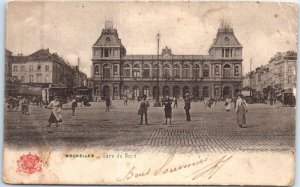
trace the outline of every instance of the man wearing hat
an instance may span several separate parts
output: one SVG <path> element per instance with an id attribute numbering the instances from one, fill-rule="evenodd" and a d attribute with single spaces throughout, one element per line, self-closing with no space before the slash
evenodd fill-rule
<path id="1" fill-rule="evenodd" d="M 142 100 L 140 104 L 139 111 L 138 109 L 138 114 L 142 116 L 141 117 L 140 125 L 142 125 L 143 121 L 143 116 L 145 116 L 145 122 L 147 126 L 148 124 L 147 115 L 147 111 L 149 106 L 149 102 L 145 99 L 147 99 L 147 96 L 145 95 L 143 95 Z"/>
<path id="2" fill-rule="evenodd" d="M 191 104 L 190 100 L 189 93 L 187 93 L 185 94 L 184 103 L 184 107 L 186 114 L 186 119 L 187 121 L 191 121 L 190 112 L 189 112 L 191 108 Z"/>

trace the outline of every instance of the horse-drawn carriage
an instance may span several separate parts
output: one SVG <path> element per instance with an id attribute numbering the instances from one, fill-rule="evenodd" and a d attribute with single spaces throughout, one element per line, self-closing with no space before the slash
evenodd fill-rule
<path id="1" fill-rule="evenodd" d="M 11 97 L 10 96 L 6 99 L 7 107 L 8 111 L 17 111 L 20 105 L 20 100 L 22 99 Z"/>
<path id="2" fill-rule="evenodd" d="M 278 93 L 276 96 L 276 98 L 277 102 L 281 102 L 283 106 L 295 106 L 296 104 L 296 99 L 293 93 L 287 92 L 280 92 L 282 93 Z"/>

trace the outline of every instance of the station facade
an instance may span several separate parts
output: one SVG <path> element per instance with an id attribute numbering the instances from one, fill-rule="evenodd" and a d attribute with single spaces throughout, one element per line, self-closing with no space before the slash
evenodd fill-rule
<path id="1" fill-rule="evenodd" d="M 160 98 L 166 96 L 181 98 L 188 92 L 195 97 L 200 99 L 208 97 L 218 98 L 231 97 L 240 92 L 242 85 L 242 46 L 237 39 L 230 25 L 222 24 L 218 30 L 216 37 L 213 41 L 208 51 L 208 55 L 181 55 L 173 54 L 171 49 L 167 47 L 163 48 L 159 55 L 128 55 L 125 48 L 122 43 L 117 31 L 113 26 L 112 22 L 106 22 L 105 27 L 102 31 L 101 35 L 92 47 L 93 54 L 92 61 L 93 97 L 99 99 L 103 99 L 109 97 L 113 99 L 121 99 L 125 94 L 130 98 L 133 96 L 137 98 L 145 94 L 151 98 L 156 98 L 157 90 L 157 79 L 159 79 L 159 85 L 158 89 Z"/>

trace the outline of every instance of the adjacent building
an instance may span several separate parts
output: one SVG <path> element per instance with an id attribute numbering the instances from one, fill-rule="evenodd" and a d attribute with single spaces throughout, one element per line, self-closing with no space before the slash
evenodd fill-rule
<path id="1" fill-rule="evenodd" d="M 256 93 L 261 93 L 265 95 L 274 95 L 278 93 L 284 92 L 288 92 L 293 93 L 296 88 L 296 69 L 297 53 L 293 51 L 289 51 L 285 52 L 279 52 L 274 55 L 269 61 L 269 63 L 263 66 L 257 68 L 246 75 L 243 80 L 243 87 L 249 87 L 255 90 Z"/>
<path id="2" fill-rule="evenodd" d="M 232 28 L 228 25 L 223 23 L 218 30 L 216 37 L 212 42 L 207 55 L 183 55 L 173 54 L 171 48 L 165 47 L 159 55 L 128 55 L 122 43 L 117 31 L 113 26 L 112 22 L 106 22 L 100 36 L 92 47 L 92 67 L 93 95 L 96 99 L 110 97 L 113 99 L 121 99 L 123 95 L 138 97 L 145 94 L 149 97 L 155 98 L 158 90 L 161 97 L 168 95 L 172 97 L 181 97 L 188 92 L 197 98 L 212 97 L 217 98 L 229 96 L 233 96 L 240 91 L 242 84 L 242 46 L 236 37 Z M 157 89 L 157 79 L 159 79 L 159 86 Z"/>
<path id="3" fill-rule="evenodd" d="M 12 68 L 11 72 L 12 76 L 17 78 L 21 81 L 22 85 L 37 87 L 41 88 L 57 89 L 60 93 L 58 94 L 72 94 L 75 88 L 79 85 L 83 85 L 86 75 L 78 70 L 78 67 L 71 66 L 71 65 L 56 53 L 50 53 L 48 49 L 41 49 L 27 56 L 20 54 L 16 56 L 12 56 Z M 63 93 L 60 91 L 63 90 Z"/>

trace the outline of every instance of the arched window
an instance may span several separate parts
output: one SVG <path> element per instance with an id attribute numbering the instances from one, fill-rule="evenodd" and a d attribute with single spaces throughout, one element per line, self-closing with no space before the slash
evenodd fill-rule
<path id="1" fill-rule="evenodd" d="M 188 64 L 185 64 L 183 67 L 183 78 L 187 79 L 188 77 L 189 79 L 190 73 L 190 68 Z"/>
<path id="2" fill-rule="evenodd" d="M 147 98 L 150 94 L 150 90 L 148 86 L 144 86 L 143 89 L 143 94 L 147 96 Z"/>
<path id="3" fill-rule="evenodd" d="M 95 67 L 94 73 L 95 75 L 99 75 L 99 66 L 97 64 Z"/>
<path id="4" fill-rule="evenodd" d="M 130 92 L 129 89 L 129 87 L 128 86 L 124 86 L 123 91 L 123 96 L 127 96 L 128 97 Z"/>
<path id="5" fill-rule="evenodd" d="M 175 64 L 173 67 L 173 76 L 176 80 L 176 78 L 180 78 L 180 68 L 178 64 Z"/>
<path id="6" fill-rule="evenodd" d="M 224 70 L 224 75 L 223 73 L 224 77 L 225 78 L 229 78 L 230 76 L 230 72 L 231 68 L 229 64 L 225 64 L 227 65 L 224 65 L 223 72 Z"/>
<path id="7" fill-rule="evenodd" d="M 203 77 L 209 77 L 209 67 L 206 63 L 203 68 Z"/>
<path id="8" fill-rule="evenodd" d="M 159 65 L 158 64 L 154 64 L 153 67 L 153 76 L 155 79 L 158 75 L 158 71 Z"/>
<path id="9" fill-rule="evenodd" d="M 137 64 L 136 63 L 133 67 L 133 77 L 140 77 L 140 66 Z"/>
<path id="10" fill-rule="evenodd" d="M 200 69 L 198 64 L 194 64 L 196 65 L 193 65 L 193 76 L 194 78 L 198 78 L 199 77 Z"/>
<path id="11" fill-rule="evenodd" d="M 124 64 L 123 69 L 123 77 L 130 77 L 130 65 L 128 64 Z"/>
<path id="12" fill-rule="evenodd" d="M 110 76 L 110 68 L 109 64 L 105 64 L 103 67 L 103 76 L 107 78 L 111 77 Z"/>
<path id="13" fill-rule="evenodd" d="M 169 78 L 170 76 L 170 66 L 167 64 L 166 63 L 163 67 L 163 77 L 165 78 Z"/>
<path id="14" fill-rule="evenodd" d="M 164 86 L 163 89 L 163 97 L 169 96 L 170 91 L 168 86 Z"/>
<path id="15" fill-rule="evenodd" d="M 217 64 L 217 66 L 215 66 L 215 75 L 220 75 L 220 68 Z"/>
<path id="16" fill-rule="evenodd" d="M 136 98 L 139 97 L 139 87 L 137 86 L 136 85 L 133 89 L 133 93 Z"/>
<path id="17" fill-rule="evenodd" d="M 143 77 L 150 77 L 150 66 L 148 64 L 144 64 L 143 67 Z"/>
<path id="18" fill-rule="evenodd" d="M 209 97 L 209 89 L 206 85 L 203 89 L 203 97 L 205 98 Z"/>
<path id="19" fill-rule="evenodd" d="M 234 71 L 235 76 L 238 76 L 239 74 L 239 66 L 235 66 Z"/>

